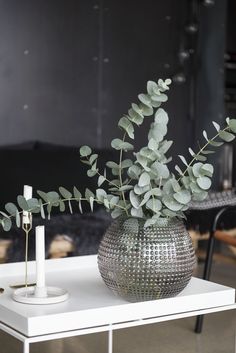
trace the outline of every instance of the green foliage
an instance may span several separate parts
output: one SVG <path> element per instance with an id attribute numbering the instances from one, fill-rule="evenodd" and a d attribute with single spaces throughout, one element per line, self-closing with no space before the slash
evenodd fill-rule
<path id="1" fill-rule="evenodd" d="M 7 203 L 4 211 L 0 212 L 0 223 L 5 231 L 10 230 L 14 218 L 18 227 L 21 225 L 21 212 L 26 211 L 32 213 L 40 213 L 42 218 L 50 217 L 52 209 L 56 207 L 63 213 L 67 206 L 72 214 L 72 203 L 77 203 L 78 209 L 82 213 L 82 202 L 88 202 L 92 212 L 94 207 L 94 202 L 104 206 L 114 218 L 124 215 L 135 217 L 144 218 L 146 227 L 154 225 L 159 218 L 185 217 L 184 213 L 187 209 L 191 200 L 201 201 L 205 199 L 208 191 L 211 186 L 211 180 L 214 170 L 212 165 L 206 162 L 209 155 L 215 152 L 215 148 L 220 146 L 225 142 L 230 142 L 235 138 L 236 130 L 236 119 L 227 118 L 225 127 L 221 128 L 217 122 L 213 122 L 213 126 L 216 131 L 215 135 L 209 139 L 207 132 L 203 131 L 204 142 L 197 152 L 188 147 L 190 158 L 179 156 L 182 166 L 175 165 L 176 175 L 168 169 L 168 164 L 172 157 L 165 156 L 174 142 L 166 139 L 167 127 L 169 119 L 166 111 L 160 107 L 168 98 L 165 92 L 169 90 L 170 78 L 164 81 L 159 78 L 158 82 L 148 81 L 147 86 L 147 91 L 138 95 L 139 103 L 132 103 L 128 113 L 119 119 L 118 126 L 123 131 L 123 137 L 112 139 L 111 146 L 120 154 L 116 161 L 107 161 L 106 166 L 114 177 L 113 181 L 107 178 L 106 168 L 102 173 L 97 166 L 98 157 L 89 146 L 81 146 L 80 151 L 81 160 L 88 168 L 87 173 L 88 177 L 96 177 L 98 187 L 95 193 L 87 188 L 84 195 L 75 187 L 70 191 L 61 186 L 57 192 L 53 191 L 49 192 L 37 191 L 38 197 L 27 201 L 21 194 L 17 198 L 17 204 Z M 147 138 L 147 145 L 133 153 L 133 159 L 125 159 L 125 152 L 134 150 L 134 146 L 126 138 L 134 139 L 135 128 L 139 127 L 145 119 L 154 114 L 154 119 L 151 123 Z"/>

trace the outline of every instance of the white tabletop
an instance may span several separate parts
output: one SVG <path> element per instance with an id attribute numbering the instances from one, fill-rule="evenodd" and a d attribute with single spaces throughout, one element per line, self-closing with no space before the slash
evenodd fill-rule
<path id="1" fill-rule="evenodd" d="M 4 294 L 0 296 L 0 321 L 27 336 L 34 336 L 65 331 L 82 329 L 94 327 L 157 317 L 165 317 L 169 315 L 193 312 L 198 310 L 216 308 L 235 304 L 235 289 L 199 279 L 193 277 L 188 286 L 179 295 L 174 298 L 135 303 L 130 303 L 115 295 L 104 285 L 97 268 L 97 260 L 96 255 L 89 256 L 78 257 L 46 261 L 46 278 L 48 286 L 55 286 L 67 289 L 70 294 L 69 300 L 60 304 L 44 305 L 28 305 L 15 302 L 11 299 L 12 291 L 8 285 L 23 283 L 24 279 L 24 263 L 12 264 L 4 264 L 0 266 L 0 286 L 5 288 Z M 35 262 L 29 262 L 30 281 L 34 279 Z"/>

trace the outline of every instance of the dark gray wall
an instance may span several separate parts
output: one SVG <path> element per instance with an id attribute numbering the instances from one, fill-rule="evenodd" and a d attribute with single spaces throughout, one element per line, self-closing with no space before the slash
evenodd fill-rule
<path id="1" fill-rule="evenodd" d="M 116 127 L 119 117 L 128 110 L 131 101 L 137 101 L 137 94 L 145 90 L 146 80 L 170 77 L 179 69 L 177 55 L 181 33 L 186 22 L 186 0 L 176 1 L 168 0 L 160 2 L 153 0 L 140 1 L 102 0 L 95 1 L 69 0 L 20 0 L 0 0 L 0 145 L 16 143 L 31 140 L 37 140 L 68 145 L 78 145 L 86 143 L 98 147 L 110 145 L 111 138 L 120 134 Z M 176 140 L 176 153 L 183 152 L 190 141 L 188 134 L 188 85 L 177 86 L 173 85 L 169 101 L 166 107 L 170 114 L 170 137 Z M 139 146 L 146 141 L 146 128 L 137 132 Z M 183 127 L 185 139 L 182 139 Z"/>
<path id="2" fill-rule="evenodd" d="M 225 89 L 224 78 L 224 57 L 226 46 L 226 40 L 227 0 L 216 0 L 214 7 L 203 7 L 201 11 L 201 18 L 199 30 L 198 54 L 196 90 L 196 113 L 194 122 L 195 128 L 195 146 L 197 147 L 199 140 L 202 146 L 205 141 L 202 137 L 201 133 L 203 129 L 207 130 L 209 137 L 215 135 L 216 131 L 211 122 L 216 121 L 222 126 L 224 125 L 226 116 L 225 109 L 224 95 Z M 222 149 L 218 149 L 216 154 L 209 157 L 209 161 L 213 164 L 215 169 L 214 178 L 214 187 L 218 189 L 220 181 L 221 157 Z"/>

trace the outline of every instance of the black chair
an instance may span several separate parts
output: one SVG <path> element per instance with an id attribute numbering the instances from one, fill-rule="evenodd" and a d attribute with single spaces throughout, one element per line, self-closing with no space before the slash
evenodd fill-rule
<path id="1" fill-rule="evenodd" d="M 219 210 L 217 214 L 215 215 L 210 232 L 208 243 L 206 259 L 204 269 L 203 275 L 203 279 L 208 280 L 210 279 L 211 270 L 212 266 L 212 262 L 214 250 L 214 246 L 215 242 L 216 239 L 225 243 L 229 245 L 234 246 L 236 247 L 236 238 L 229 236 L 226 232 L 219 230 L 217 230 L 219 225 L 219 222 L 223 219 L 221 218 L 230 212 L 236 212 L 236 206 L 228 206 Z M 197 317 L 196 322 L 195 329 L 195 333 L 201 333 L 202 331 L 203 321 L 204 317 L 205 316 L 201 315 Z"/>

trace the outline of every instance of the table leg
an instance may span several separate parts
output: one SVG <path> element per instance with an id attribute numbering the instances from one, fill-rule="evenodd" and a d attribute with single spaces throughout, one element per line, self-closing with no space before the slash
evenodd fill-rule
<path id="1" fill-rule="evenodd" d="M 112 326 L 111 324 L 108 332 L 108 353 L 112 353 L 113 351 L 113 331 Z"/>
<path id="2" fill-rule="evenodd" d="M 26 339 L 23 344 L 23 353 L 29 353 L 30 351 L 30 344 Z"/>

